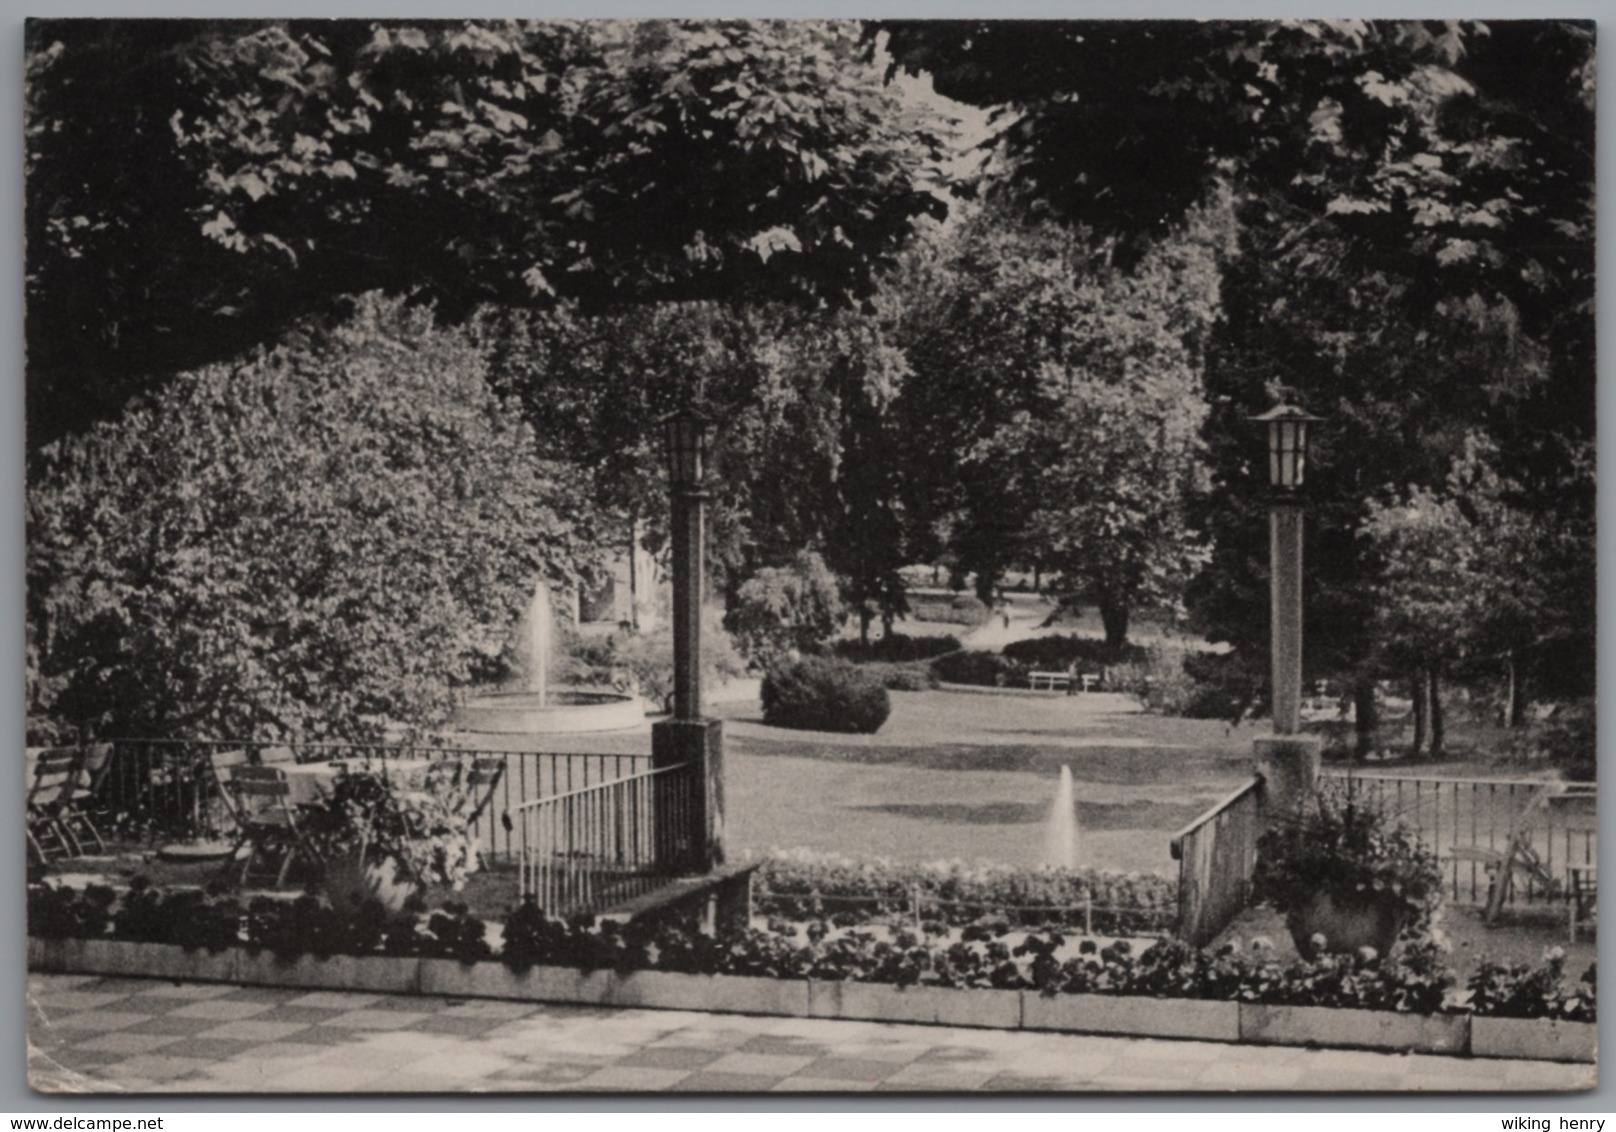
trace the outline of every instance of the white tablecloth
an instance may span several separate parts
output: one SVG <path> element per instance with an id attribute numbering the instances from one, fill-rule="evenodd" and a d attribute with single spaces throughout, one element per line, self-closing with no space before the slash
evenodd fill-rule
<path id="1" fill-rule="evenodd" d="M 288 801 L 294 805 L 319 805 L 329 797 L 334 784 L 344 767 L 355 770 L 365 769 L 362 764 L 335 762 L 315 762 L 309 763 L 279 764 L 279 768 L 285 772 L 289 787 Z M 386 778 L 414 799 L 436 799 L 422 789 L 425 773 L 432 763 L 423 760 L 388 764 Z"/>

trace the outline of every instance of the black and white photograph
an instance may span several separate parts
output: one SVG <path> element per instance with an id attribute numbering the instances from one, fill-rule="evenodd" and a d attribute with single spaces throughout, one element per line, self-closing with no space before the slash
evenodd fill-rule
<path id="1" fill-rule="evenodd" d="M 38 1096 L 1029 1095 L 1572 1097 L 1597 1088 L 1595 23 L 1582 19 L 32 18 L 28 20 L 23 65 L 23 443 L 27 1086 Z"/>

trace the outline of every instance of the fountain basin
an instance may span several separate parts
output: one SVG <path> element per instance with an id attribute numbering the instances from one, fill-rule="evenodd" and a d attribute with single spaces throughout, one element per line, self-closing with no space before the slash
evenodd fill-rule
<path id="1" fill-rule="evenodd" d="M 456 713 L 456 726 L 460 731 L 506 734 L 556 734 L 622 730 L 639 727 L 644 723 L 645 711 L 637 697 L 606 690 L 570 688 L 553 688 L 544 696 L 528 691 L 483 694 L 470 698 Z"/>

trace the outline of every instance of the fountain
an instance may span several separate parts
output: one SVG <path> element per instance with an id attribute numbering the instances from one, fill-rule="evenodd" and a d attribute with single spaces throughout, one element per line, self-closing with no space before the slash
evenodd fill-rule
<path id="1" fill-rule="evenodd" d="M 636 697 L 607 689 L 551 687 L 550 672 L 553 647 L 554 614 L 548 586 L 538 582 L 521 626 L 523 688 L 474 696 L 458 710 L 456 724 L 461 731 L 507 734 L 551 734 L 619 730 L 643 725 L 644 709 Z"/>
<path id="2" fill-rule="evenodd" d="M 1078 863 L 1078 829 L 1074 804 L 1073 781 L 1069 766 L 1062 765 L 1049 817 L 1045 827 L 1043 864 L 1069 869 L 1076 868 Z"/>
<path id="3" fill-rule="evenodd" d="M 548 589 L 542 582 L 537 584 L 525 618 L 526 624 L 525 638 L 527 643 L 524 668 L 527 690 L 537 696 L 539 708 L 548 706 L 549 667 L 551 648 L 550 634 L 553 627 L 553 612 Z"/>

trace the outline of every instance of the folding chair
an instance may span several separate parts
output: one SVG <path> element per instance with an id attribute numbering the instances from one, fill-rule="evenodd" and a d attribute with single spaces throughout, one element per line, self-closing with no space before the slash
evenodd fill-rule
<path id="1" fill-rule="evenodd" d="M 506 763 L 503 758 L 491 757 L 475 757 L 471 763 L 466 780 L 468 792 L 473 800 L 472 808 L 467 815 L 467 826 L 475 826 L 492 802 L 505 771 Z"/>
<path id="2" fill-rule="evenodd" d="M 99 797 L 105 781 L 111 773 L 114 750 L 113 743 L 94 743 L 83 747 L 85 788 Z"/>
<path id="3" fill-rule="evenodd" d="M 300 852 L 318 863 L 323 863 L 323 857 L 308 841 L 298 822 L 295 808 L 289 803 L 290 787 L 284 771 L 278 768 L 241 765 L 230 768 L 228 783 L 235 800 L 237 827 L 236 851 L 232 859 L 239 859 L 245 847 L 239 883 L 245 884 L 251 875 L 254 863 L 261 857 L 278 852 L 282 855 L 274 886 L 282 887 L 292 864 Z"/>
<path id="4" fill-rule="evenodd" d="M 225 813 L 233 826 L 239 826 L 240 821 L 232 791 L 229 786 L 229 777 L 238 768 L 250 765 L 250 754 L 244 749 L 222 751 L 216 750 L 209 752 L 207 764 L 212 786 L 211 793 L 218 798 Z"/>
<path id="5" fill-rule="evenodd" d="M 1501 849 L 1456 845 L 1450 852 L 1451 859 L 1475 861 L 1483 864 L 1490 878 L 1489 894 L 1483 917 L 1484 923 L 1491 925 L 1513 893 L 1516 873 L 1520 873 L 1548 889 L 1556 883 L 1531 841 L 1531 818 L 1565 787 L 1562 783 L 1550 781 L 1535 790 L 1526 803 L 1512 818 Z"/>
<path id="6" fill-rule="evenodd" d="M 51 852 L 59 852 L 64 856 L 80 856 L 91 841 L 99 852 L 105 852 L 105 842 L 85 808 L 94 796 L 87 782 L 85 749 L 80 748 L 48 748 L 39 752 L 34 765 L 34 778 L 27 800 L 27 834 L 29 847 L 39 861 L 49 861 Z"/>
<path id="7" fill-rule="evenodd" d="M 42 862 L 51 860 L 53 855 L 68 857 L 77 855 L 78 849 L 71 836 L 59 821 L 57 812 L 60 800 L 70 787 L 75 775 L 76 752 L 70 748 L 40 749 L 34 756 L 32 779 L 26 801 L 26 831 L 28 848 L 33 857 Z"/>
<path id="8" fill-rule="evenodd" d="M 1568 904 L 1569 936 L 1572 943 L 1577 942 L 1579 926 L 1597 918 L 1597 866 L 1589 864 L 1569 867 L 1569 900 Z"/>
<path id="9" fill-rule="evenodd" d="M 1592 859 L 1593 841 L 1598 831 L 1597 787 L 1590 783 L 1570 783 L 1550 799 L 1552 819 L 1551 835 L 1564 837 L 1566 885 L 1570 941 L 1576 943 L 1581 925 L 1597 921 L 1597 868 Z M 1583 863 L 1574 862 L 1573 838 L 1579 835 L 1583 838 Z"/>
<path id="10" fill-rule="evenodd" d="M 501 757 L 474 757 L 467 775 L 467 788 L 472 801 L 471 809 L 467 813 L 466 827 L 474 838 L 483 816 L 490 808 L 506 770 L 506 760 Z M 495 836 L 491 830 L 487 838 L 487 845 L 492 849 L 495 845 Z M 502 815 L 506 828 L 510 829 L 508 813 Z"/>

